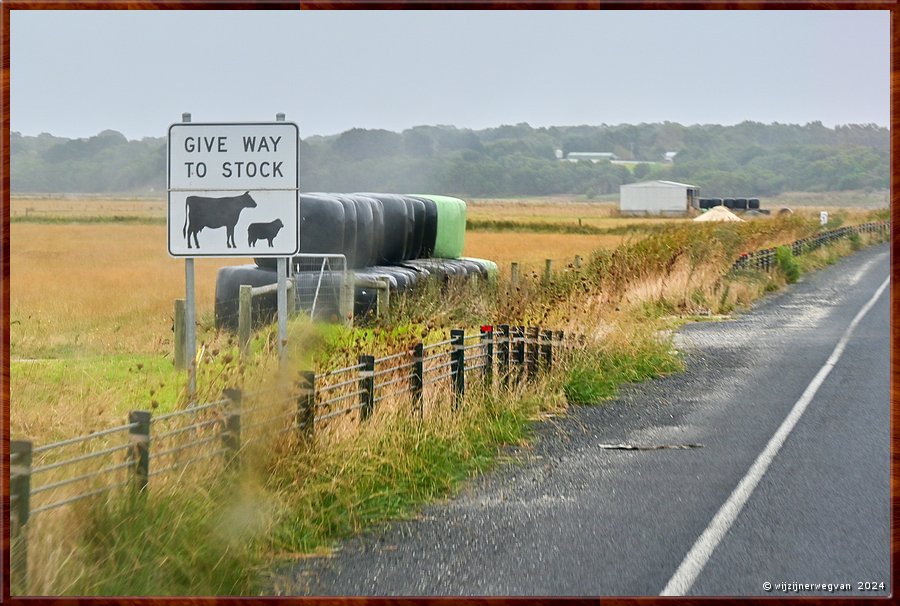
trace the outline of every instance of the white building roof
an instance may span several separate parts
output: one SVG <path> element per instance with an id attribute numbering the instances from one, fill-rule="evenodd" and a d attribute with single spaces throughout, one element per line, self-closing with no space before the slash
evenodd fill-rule
<path id="1" fill-rule="evenodd" d="M 621 185 L 621 188 L 665 187 L 698 189 L 698 186 L 676 182 L 660 180 Z"/>
<path id="2" fill-rule="evenodd" d="M 616 154 L 612 152 L 570 152 L 566 157 L 572 159 L 576 158 L 580 159 L 582 158 L 586 159 L 595 158 L 605 159 L 606 158 L 617 158 Z"/>

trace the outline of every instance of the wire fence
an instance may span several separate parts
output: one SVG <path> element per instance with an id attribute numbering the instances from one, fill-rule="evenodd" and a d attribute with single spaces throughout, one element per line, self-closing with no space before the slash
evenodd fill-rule
<path id="1" fill-rule="evenodd" d="M 288 436 L 290 444 L 309 444 L 319 432 L 349 430 L 370 418 L 380 408 L 391 403 L 421 417 L 428 406 L 449 402 L 455 408 L 461 404 L 467 385 L 506 386 L 533 379 L 552 367 L 554 357 L 564 345 L 583 343 L 583 338 L 564 339 L 563 332 L 520 326 L 486 325 L 474 334 L 451 330 L 451 338 L 430 344 L 418 343 L 411 349 L 382 357 L 359 355 L 357 364 L 322 372 L 300 371 L 292 385 L 251 391 L 225 388 L 222 399 L 159 415 L 139 410 L 129 412 L 126 424 L 36 447 L 28 440 L 10 440 L 10 510 L 13 579 L 17 587 L 24 587 L 27 571 L 29 521 L 35 516 L 115 492 L 144 494 L 157 483 L 195 481 L 238 468 L 249 450 L 272 448 L 277 436 Z M 503 355 L 512 345 L 515 355 Z"/>
<path id="2" fill-rule="evenodd" d="M 797 240 L 787 245 L 794 256 L 810 252 L 841 239 L 849 237 L 854 234 L 871 233 L 885 234 L 889 229 L 888 221 L 873 222 L 852 226 L 844 227 L 820 233 L 815 236 Z M 769 272 L 776 266 L 777 246 L 757 251 L 741 254 L 732 266 L 732 271 L 742 269 L 751 269 Z"/>

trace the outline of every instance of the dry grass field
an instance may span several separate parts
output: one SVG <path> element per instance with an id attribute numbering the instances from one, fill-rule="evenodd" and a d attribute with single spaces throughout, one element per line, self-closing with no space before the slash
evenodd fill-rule
<path id="1" fill-rule="evenodd" d="M 180 382 L 172 366 L 174 299 L 184 298 L 184 263 L 166 253 L 165 204 L 159 200 L 58 198 L 13 198 L 11 206 L 13 220 L 10 226 L 10 328 L 12 423 L 15 434 L 33 434 L 47 412 L 72 410 L 71 402 L 82 402 L 77 415 L 88 415 L 68 427 L 89 427 L 112 414 L 117 418 L 132 406 L 128 399 L 139 395 L 142 402 L 176 400 Z M 467 234 L 464 255 L 495 260 L 505 275 L 513 261 L 520 263 L 522 272 L 541 272 L 546 258 L 552 259 L 556 270 L 563 270 L 578 254 L 586 260 L 593 251 L 635 241 L 646 234 L 594 235 L 520 231 L 473 231 Z M 470 216 L 526 223 L 533 221 L 574 223 L 579 219 L 609 228 L 635 222 L 647 225 L 661 220 L 615 218 L 612 204 L 541 198 L 517 201 L 474 201 L 470 206 Z M 199 259 L 195 262 L 199 344 L 208 343 L 213 350 L 221 339 L 212 330 L 216 272 L 220 267 L 251 262 L 247 259 Z M 857 212 L 832 210 L 833 217 L 842 217 L 846 225 L 857 221 Z M 136 217 L 138 223 L 107 221 L 113 217 Z M 45 435 L 66 435 L 61 427 L 39 432 Z M 814 207 L 798 209 L 799 214 L 818 215 Z M 97 222 L 76 219 L 91 217 Z"/>
<path id="2" fill-rule="evenodd" d="M 12 360 L 126 353 L 171 354 L 173 301 L 184 296 L 184 263 L 168 256 L 165 245 L 166 227 L 154 224 L 83 223 L 42 223 L 25 220 L 26 211 L 34 219 L 120 216 L 164 219 L 165 203 L 160 200 L 57 198 L 12 198 L 11 215 L 20 219 L 10 224 L 11 350 Z M 499 232 L 468 232 L 464 254 L 494 260 L 503 268 L 513 261 L 538 269 L 550 257 L 558 267 L 571 263 L 576 254 L 586 258 L 593 249 L 614 247 L 635 236 L 602 236 L 573 234 Z M 487 204 L 495 218 L 574 221 L 579 217 L 617 224 L 625 220 L 610 217 L 612 209 L 608 204 L 592 205 L 556 200 L 525 200 L 520 207 L 510 200 L 472 204 L 471 216 L 483 216 Z M 251 261 L 240 259 L 197 259 L 196 264 L 196 289 L 198 316 L 211 318 L 217 268 Z"/>
<path id="3" fill-rule="evenodd" d="M 581 224 L 604 228 L 638 224 L 644 225 L 670 222 L 678 219 L 631 217 L 618 217 L 617 200 L 609 201 L 590 201 L 580 197 L 549 197 L 517 199 L 476 199 L 468 200 L 467 217 L 471 219 L 514 221 L 520 223 L 557 223 L 573 225 Z"/>
<path id="4" fill-rule="evenodd" d="M 12 197 L 10 203 L 10 218 L 33 217 L 38 218 L 50 216 L 71 217 L 109 217 L 116 216 L 166 219 L 166 201 L 162 198 L 114 198 L 92 197 Z"/>
<path id="5" fill-rule="evenodd" d="M 154 200 L 57 198 L 14 198 L 11 202 L 10 287 L 11 419 L 13 435 L 28 435 L 45 442 L 120 422 L 125 411 L 157 401 L 165 408 L 174 405 L 183 382 L 172 366 L 174 299 L 184 298 L 184 263 L 166 254 L 166 226 L 155 222 L 165 218 L 165 202 Z M 559 266 L 571 262 L 576 253 L 585 257 L 597 246 L 617 246 L 622 236 L 473 232 L 468 234 L 465 255 L 494 259 L 507 270 L 512 260 L 522 263 L 523 271 L 542 268 L 544 258 L 553 258 Z M 197 312 L 201 325 L 198 342 L 218 346 L 212 330 L 216 271 L 223 266 L 252 262 L 248 259 L 196 259 Z M 113 217 L 151 218 L 155 223 L 103 222 Z M 543 213 L 552 213 L 552 206 L 545 203 Z M 87 216 L 100 222 L 78 221 Z"/>
<path id="6" fill-rule="evenodd" d="M 165 245 L 166 229 L 162 224 L 90 223 L 42 223 L 45 218 L 92 217 L 107 218 L 119 216 L 165 219 L 165 202 L 151 199 L 57 198 L 20 197 L 11 199 L 11 215 L 19 219 L 11 223 L 10 276 L 11 317 L 10 338 L 12 359 L 23 359 L 126 353 L 167 354 L 171 352 L 173 300 L 184 296 L 184 263 L 168 256 Z M 505 271 L 514 260 L 525 269 L 539 270 L 549 257 L 559 269 L 572 262 L 576 254 L 586 259 L 595 248 L 612 248 L 640 237 L 636 235 L 595 235 L 509 231 L 471 231 L 467 234 L 464 255 L 495 260 Z M 647 225 L 679 219 L 616 218 L 613 202 L 582 202 L 570 196 L 521 200 L 476 200 L 470 203 L 469 217 L 517 221 L 584 222 L 611 227 L 638 223 Z M 198 318 L 211 322 L 216 274 L 217 268 L 251 261 L 240 259 L 200 259 L 196 261 L 196 287 Z M 800 209 L 803 214 L 817 212 L 812 207 Z M 844 213 L 847 223 L 853 222 L 853 213 Z M 26 211 L 36 222 L 25 219 Z M 828 203 L 837 194 L 826 196 Z M 815 199 L 808 194 L 803 201 Z"/>
<path id="7" fill-rule="evenodd" d="M 890 203 L 889 192 L 885 191 L 855 191 L 814 193 L 810 192 L 787 192 L 761 201 L 764 207 L 768 208 L 777 209 L 785 207 L 795 209 L 799 208 L 817 210 L 834 210 L 838 208 L 873 209 L 888 208 Z"/>
<path id="8" fill-rule="evenodd" d="M 162 353 L 171 350 L 171 331 L 174 299 L 184 297 L 184 263 L 168 256 L 166 249 L 166 229 L 164 225 L 71 224 L 11 223 L 10 228 L 10 345 L 12 359 L 123 353 Z M 243 262 L 236 259 L 200 259 L 195 262 L 197 307 L 200 314 L 212 311 L 216 272 L 219 267 Z"/>
<path id="9" fill-rule="evenodd" d="M 545 259 L 553 259 L 554 268 L 560 268 L 572 263 L 576 254 L 586 260 L 592 251 L 602 248 L 614 248 L 624 242 L 635 240 L 636 235 L 595 235 L 517 232 L 491 232 L 473 231 L 466 234 L 464 253 L 467 256 L 494 260 L 502 270 L 508 270 L 511 262 L 518 262 L 522 269 L 543 270 Z"/>

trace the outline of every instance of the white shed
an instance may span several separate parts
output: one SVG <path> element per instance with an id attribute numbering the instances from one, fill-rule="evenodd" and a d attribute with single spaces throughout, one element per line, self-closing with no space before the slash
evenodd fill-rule
<path id="1" fill-rule="evenodd" d="M 699 187 L 692 185 L 669 181 L 658 180 L 624 185 L 620 186 L 620 210 L 621 214 L 642 215 L 646 214 L 655 215 L 685 215 L 690 208 L 699 208 Z"/>

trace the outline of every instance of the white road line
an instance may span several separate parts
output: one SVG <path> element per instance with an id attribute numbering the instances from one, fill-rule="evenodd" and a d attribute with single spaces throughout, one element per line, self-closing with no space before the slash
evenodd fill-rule
<path id="1" fill-rule="evenodd" d="M 663 590 L 660 595 L 665 596 L 685 595 L 707 563 L 714 550 L 728 531 L 764 474 L 820 387 L 840 358 L 854 329 L 873 306 L 889 284 L 888 277 L 870 299 L 857 314 L 844 333 L 828 359 L 820 369 L 744 477 L 711 521 L 709 525 L 697 540 Z"/>

